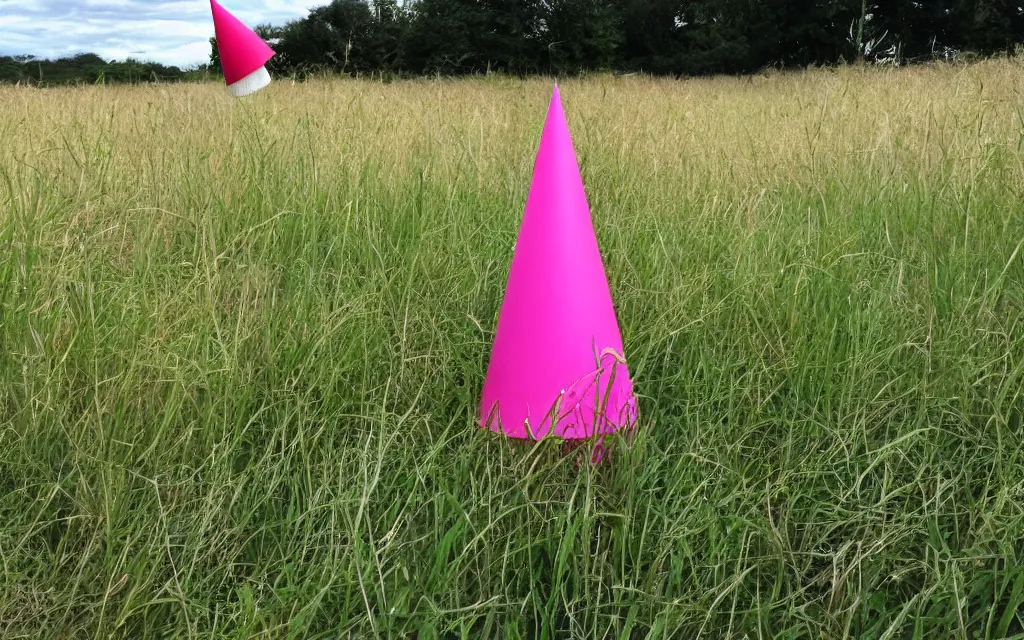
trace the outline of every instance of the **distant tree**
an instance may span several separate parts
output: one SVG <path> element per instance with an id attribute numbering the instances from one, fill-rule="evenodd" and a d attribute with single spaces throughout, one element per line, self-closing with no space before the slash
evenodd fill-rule
<path id="1" fill-rule="evenodd" d="M 321 71 L 351 74 L 463 74 L 497 70 L 513 74 L 551 73 L 568 74 L 597 69 L 631 70 L 678 75 L 751 72 L 764 67 L 795 67 L 867 59 L 925 60 L 970 51 L 985 55 L 1008 51 L 1024 43 L 1024 7 L 1021 0 L 331 0 L 283 26 L 259 25 L 254 29 L 278 53 L 267 65 L 271 73 L 304 75 Z M 82 54 L 55 61 L 19 56 L 0 57 L 0 81 L 27 81 L 48 83 L 110 81 L 134 82 L 186 78 L 180 69 L 131 60 L 106 62 L 94 54 Z M 220 61 L 215 38 L 210 40 L 210 69 L 220 71 Z"/>
<path id="2" fill-rule="evenodd" d="M 333 0 L 330 4 L 313 9 L 306 18 L 287 24 L 281 31 L 277 49 L 285 62 L 293 69 L 306 72 L 322 69 L 331 69 L 348 73 L 367 72 L 375 69 L 365 56 L 370 46 L 373 32 L 373 15 L 368 4 L 362 0 Z"/>
<path id="3" fill-rule="evenodd" d="M 493 69 L 516 74 L 535 73 L 546 68 L 546 42 L 544 36 L 544 6 L 541 0 L 420 0 L 413 5 L 408 48 L 410 69 L 415 72 L 473 73 Z"/>
<path id="4" fill-rule="evenodd" d="M 183 79 L 186 75 L 177 67 L 127 59 L 121 62 L 107 61 L 95 54 L 87 53 L 51 60 L 27 56 L 0 57 L 0 82 L 26 82 L 51 85 L 105 82 L 131 82 L 174 81 Z"/>
<path id="5" fill-rule="evenodd" d="M 622 17 L 610 0 L 548 0 L 543 19 L 547 54 L 551 70 L 557 73 L 571 73 L 583 70 L 610 69 L 619 66 L 623 39 L 620 21 Z"/>
<path id="6" fill-rule="evenodd" d="M 711 73 L 734 73 L 754 70 L 757 66 L 752 60 L 750 54 L 750 35 L 745 27 L 751 18 L 747 3 L 733 0 L 692 0 L 685 3 L 680 13 L 674 20 L 675 32 L 675 52 L 670 60 L 673 71 L 695 75 Z M 777 32 L 777 28 L 763 24 L 767 36 Z"/>
<path id="7" fill-rule="evenodd" d="M 484 29 L 485 19 L 477 3 L 464 0 L 419 0 L 413 7 L 413 14 L 408 34 L 407 63 L 410 70 L 417 73 L 443 72 L 448 73 L 463 73 L 477 70 L 481 52 L 476 51 L 472 35 L 474 31 Z"/>
<path id="8" fill-rule="evenodd" d="M 22 75 L 24 64 L 16 59 L 16 57 L 8 56 L 0 56 L 0 82 L 7 82 L 12 83 L 17 82 L 22 79 Z"/>
<path id="9" fill-rule="evenodd" d="M 213 70 L 220 71 L 222 70 L 221 65 L 219 49 L 216 37 L 215 35 L 209 39 L 210 48 L 211 50 L 209 58 L 209 65 Z"/>
<path id="10" fill-rule="evenodd" d="M 1024 13 L 1020 0 L 976 0 L 973 5 L 965 31 L 965 44 L 975 51 L 986 54 L 1012 50 L 1015 45 L 1021 42 Z"/>
<path id="11" fill-rule="evenodd" d="M 407 44 L 407 36 L 411 20 L 410 12 L 395 0 L 376 0 L 371 7 L 372 19 L 369 35 L 364 47 L 365 65 L 373 69 L 390 72 L 401 72 L 406 64 L 405 48 Z"/>

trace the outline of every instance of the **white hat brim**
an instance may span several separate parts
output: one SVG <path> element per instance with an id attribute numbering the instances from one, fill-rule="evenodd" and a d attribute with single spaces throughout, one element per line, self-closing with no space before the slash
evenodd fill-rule
<path id="1" fill-rule="evenodd" d="M 252 94 L 268 86 L 271 82 L 271 77 L 265 66 L 261 66 L 260 68 L 234 83 L 227 86 L 232 96 L 239 98 Z"/>

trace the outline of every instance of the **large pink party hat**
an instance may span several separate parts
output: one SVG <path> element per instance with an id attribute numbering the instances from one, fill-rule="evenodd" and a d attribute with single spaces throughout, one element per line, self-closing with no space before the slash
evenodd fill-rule
<path id="1" fill-rule="evenodd" d="M 551 435 L 571 440 L 593 438 L 633 426 L 637 418 L 637 404 L 623 354 L 622 341 L 576 157 L 557 86 L 551 100 L 535 164 L 533 178 L 511 267 L 483 392 L 481 425 L 515 438 L 541 438 Z"/>
<path id="2" fill-rule="evenodd" d="M 275 53 L 260 37 L 224 8 L 215 0 L 211 0 L 214 24 L 221 64 L 229 91 L 237 98 L 254 93 L 270 84 L 271 78 L 264 65 Z"/>

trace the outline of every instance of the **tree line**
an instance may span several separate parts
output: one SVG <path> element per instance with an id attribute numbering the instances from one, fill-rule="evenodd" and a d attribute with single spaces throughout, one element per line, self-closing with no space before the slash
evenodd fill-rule
<path id="1" fill-rule="evenodd" d="M 495 70 L 518 75 L 610 71 L 681 75 L 752 72 L 768 67 L 785 67 L 860 61 L 904 63 L 964 54 L 987 55 L 1014 51 L 1024 40 L 1024 1 L 1011 0 L 416 0 L 401 4 L 395 0 L 334 0 L 299 19 L 277 27 L 263 25 L 257 30 L 279 54 L 271 62 L 271 72 L 299 75 L 327 71 L 355 74 L 466 74 Z M 211 66 L 218 67 L 216 43 L 212 40 Z"/>
<path id="2" fill-rule="evenodd" d="M 515 75 L 546 74 L 564 75 L 590 71 L 641 72 L 676 76 L 751 72 L 770 67 L 783 68 L 859 61 L 898 63 L 1012 52 L 1024 43 L 1024 0 L 406 0 L 335 0 L 309 11 L 305 17 L 280 26 L 260 25 L 255 30 L 279 53 L 267 64 L 273 74 L 299 76 L 328 72 L 356 75 L 455 75 L 500 71 Z M 210 63 L 191 70 L 136 60 L 106 61 L 92 53 L 46 61 L 32 56 L 0 56 L 0 82 L 26 82 L 43 84 L 170 81 L 206 78 L 220 69 L 215 38 L 211 40 Z"/>
<path id="3" fill-rule="evenodd" d="M 109 82 L 122 83 L 132 83 L 158 81 L 176 81 L 185 79 L 188 73 L 175 66 L 167 66 L 156 63 L 128 59 L 121 61 L 107 61 L 95 54 L 86 53 L 54 60 L 37 58 L 31 55 L 0 56 L 0 83 L 23 83 L 43 85 L 59 85 L 73 83 L 88 83 L 93 84 Z"/>

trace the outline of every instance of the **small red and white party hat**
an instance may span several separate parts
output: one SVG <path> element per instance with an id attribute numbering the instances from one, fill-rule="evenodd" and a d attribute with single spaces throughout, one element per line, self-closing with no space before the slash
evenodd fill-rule
<path id="1" fill-rule="evenodd" d="M 223 7 L 215 0 L 211 0 L 211 5 L 218 49 L 225 80 L 231 94 L 236 97 L 242 97 L 256 92 L 270 84 L 272 80 L 264 64 L 276 54 L 259 36 Z"/>

